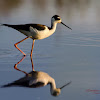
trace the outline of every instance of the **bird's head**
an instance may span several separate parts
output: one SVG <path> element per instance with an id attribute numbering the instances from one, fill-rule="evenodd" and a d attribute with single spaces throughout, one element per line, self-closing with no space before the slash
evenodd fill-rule
<path id="1" fill-rule="evenodd" d="M 59 23 L 63 24 L 63 25 L 72 30 L 71 28 L 63 23 L 60 16 L 56 15 L 54 15 L 51 19 L 52 22 Z"/>
<path id="2" fill-rule="evenodd" d="M 56 88 L 53 92 L 52 94 L 53 96 L 57 96 L 61 93 L 61 89 L 60 88 Z"/>
<path id="3" fill-rule="evenodd" d="M 57 96 L 61 93 L 61 89 L 63 89 L 63 88 L 71 83 L 71 81 L 69 82 L 68 83 L 64 85 L 59 88 L 56 88 L 52 93 L 53 96 Z"/>
<path id="4" fill-rule="evenodd" d="M 61 19 L 60 16 L 56 15 L 55 14 L 52 18 L 52 22 L 53 21 L 57 23 L 61 23 Z"/>

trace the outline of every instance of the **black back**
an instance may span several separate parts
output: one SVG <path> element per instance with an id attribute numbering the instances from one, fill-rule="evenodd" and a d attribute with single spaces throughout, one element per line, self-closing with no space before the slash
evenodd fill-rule
<path id="1" fill-rule="evenodd" d="M 22 30 L 26 31 L 30 31 L 30 26 L 37 29 L 38 30 L 44 30 L 45 29 L 44 25 L 38 24 L 28 24 L 16 25 L 2 24 L 5 26 L 7 26 L 15 29 L 19 31 Z"/>

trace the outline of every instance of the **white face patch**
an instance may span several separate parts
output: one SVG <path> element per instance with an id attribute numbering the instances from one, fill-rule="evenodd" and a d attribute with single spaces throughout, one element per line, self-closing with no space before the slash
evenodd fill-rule
<path id="1" fill-rule="evenodd" d="M 56 17 L 59 19 L 60 19 L 60 17 Z"/>

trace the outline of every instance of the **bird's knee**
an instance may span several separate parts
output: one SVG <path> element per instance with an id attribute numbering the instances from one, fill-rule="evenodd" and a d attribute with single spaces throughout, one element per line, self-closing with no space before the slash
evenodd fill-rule
<path id="1" fill-rule="evenodd" d="M 15 47 L 17 47 L 17 44 L 14 44 Z"/>

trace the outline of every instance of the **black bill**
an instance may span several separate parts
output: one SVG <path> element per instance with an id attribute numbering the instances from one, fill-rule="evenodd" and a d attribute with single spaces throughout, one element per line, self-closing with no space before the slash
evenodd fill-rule
<path id="1" fill-rule="evenodd" d="M 61 89 L 70 84 L 71 82 L 71 81 L 61 87 L 59 88 Z"/>
<path id="2" fill-rule="evenodd" d="M 68 28 L 72 30 L 70 27 L 66 25 L 62 22 L 60 23 L 62 24 Z"/>

